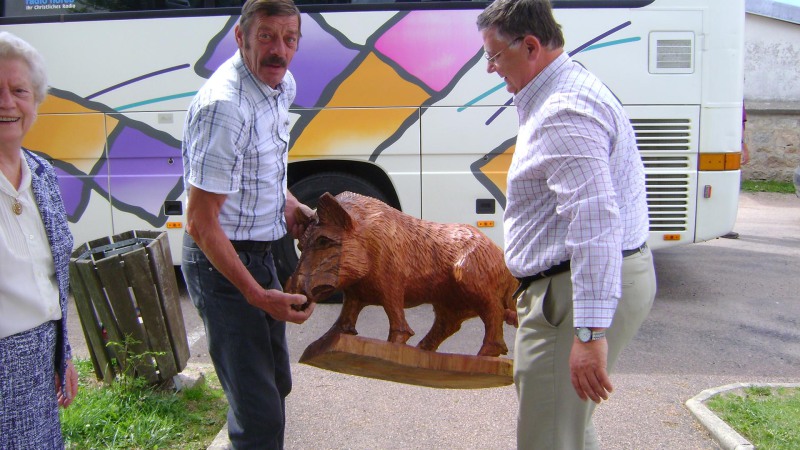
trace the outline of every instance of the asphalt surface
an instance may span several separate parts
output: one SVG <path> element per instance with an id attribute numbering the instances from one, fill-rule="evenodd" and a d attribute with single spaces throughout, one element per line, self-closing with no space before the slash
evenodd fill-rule
<path id="1" fill-rule="evenodd" d="M 744 193 L 741 197 L 736 228 L 740 239 L 717 239 L 709 242 L 655 251 L 659 290 L 652 312 L 632 344 L 622 354 L 612 378 L 616 392 L 595 411 L 594 422 L 604 449 L 720 449 L 706 426 L 690 412 L 685 403 L 702 392 L 736 383 L 800 383 L 800 295 L 800 200 L 793 195 Z M 515 449 L 516 397 L 514 386 L 476 390 L 450 390 L 432 389 L 345 375 L 293 363 L 294 388 L 287 400 L 286 449 Z M 307 345 L 322 335 L 337 317 L 339 305 L 318 305 L 313 316 L 303 325 L 288 325 L 290 352 L 296 362 Z M 201 323 L 185 294 L 181 299 L 192 356 L 189 364 L 202 370 L 211 370 Z M 474 319 L 441 346 L 441 352 L 476 354 L 483 334 L 480 322 Z M 385 339 L 389 325 L 382 310 L 368 307 L 358 320 L 360 335 Z M 424 306 L 406 311 L 408 322 L 417 333 L 412 344 L 424 335 L 433 319 L 431 309 Z M 70 318 L 71 341 L 76 355 L 87 357 L 82 333 L 73 308 Z M 513 349 L 514 328 L 505 327 L 506 343 Z"/>

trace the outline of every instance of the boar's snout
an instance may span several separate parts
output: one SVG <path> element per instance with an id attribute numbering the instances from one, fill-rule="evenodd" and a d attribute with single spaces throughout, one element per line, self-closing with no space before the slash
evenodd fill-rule
<path id="1" fill-rule="evenodd" d="M 308 298 L 312 301 L 317 302 L 325 299 L 332 295 L 335 291 L 335 287 L 328 285 L 315 285 L 311 290 L 311 294 L 310 296 L 306 294 Z"/>
<path id="2" fill-rule="evenodd" d="M 290 276 L 286 283 L 284 291 L 288 293 L 305 295 L 309 301 L 316 303 L 329 297 L 336 291 L 336 286 L 329 284 L 322 280 L 314 278 L 310 279 L 302 275 L 299 270 Z"/>

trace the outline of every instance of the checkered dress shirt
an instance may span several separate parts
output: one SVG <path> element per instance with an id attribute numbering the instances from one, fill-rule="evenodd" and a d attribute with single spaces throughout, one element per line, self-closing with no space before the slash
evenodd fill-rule
<path id="1" fill-rule="evenodd" d="M 533 275 L 567 260 L 571 261 L 574 309 L 574 326 L 609 327 L 621 293 L 622 250 L 636 248 L 647 240 L 649 228 L 643 166 L 630 122 L 619 101 L 598 79 L 563 53 L 514 96 L 521 124 L 508 177 L 507 205 L 504 215 L 506 261 L 512 273 L 518 277 Z"/>

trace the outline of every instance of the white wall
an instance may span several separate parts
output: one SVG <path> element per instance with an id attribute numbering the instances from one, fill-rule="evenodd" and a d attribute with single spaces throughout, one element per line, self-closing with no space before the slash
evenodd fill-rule
<path id="1" fill-rule="evenodd" d="M 745 19 L 744 95 L 747 102 L 800 102 L 800 25 L 784 21 L 748 13 Z"/>

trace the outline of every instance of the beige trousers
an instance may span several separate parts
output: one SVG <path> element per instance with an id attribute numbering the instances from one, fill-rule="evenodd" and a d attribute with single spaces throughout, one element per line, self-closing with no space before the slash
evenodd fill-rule
<path id="1" fill-rule="evenodd" d="M 577 395 L 571 383 L 569 358 L 574 336 L 572 294 L 570 271 L 533 282 L 518 301 L 519 327 L 516 336 L 514 358 L 514 378 L 519 401 L 517 432 L 517 449 L 556 450 L 598 449 L 599 445 L 591 420 L 596 404 L 590 400 L 582 401 Z M 656 292 L 656 282 L 652 256 L 648 249 L 625 258 L 622 265 L 622 296 L 607 334 L 608 348 L 608 371 L 610 374 L 622 350 L 632 339 L 650 311 Z"/>

